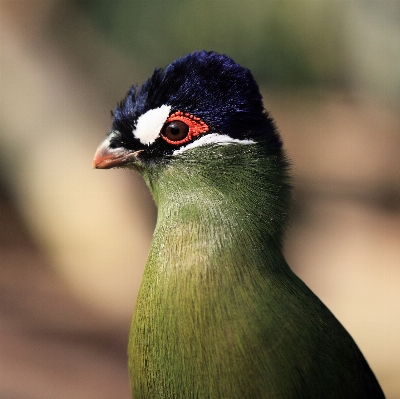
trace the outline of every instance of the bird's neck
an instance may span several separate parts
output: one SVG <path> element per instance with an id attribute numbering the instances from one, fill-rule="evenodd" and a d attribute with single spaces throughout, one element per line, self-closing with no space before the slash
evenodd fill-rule
<path id="1" fill-rule="evenodd" d="M 257 347 L 264 340 L 259 317 L 269 326 L 274 324 L 272 309 L 279 307 L 276 285 L 281 285 L 289 271 L 281 253 L 281 241 L 290 190 L 286 175 L 287 163 L 282 153 L 270 154 L 255 144 L 246 146 L 218 146 L 201 154 L 187 151 L 166 165 L 155 165 L 142 173 L 158 205 L 158 219 L 132 322 L 129 349 L 132 389 L 136 397 L 171 397 L 164 392 L 180 392 L 183 397 L 191 397 L 197 381 L 202 381 L 199 397 L 237 397 L 231 393 L 219 396 L 220 380 L 226 378 L 228 386 L 235 386 L 228 381 L 233 376 L 239 377 L 244 369 L 252 367 L 253 360 L 243 363 L 243 349 L 244 342 Z"/>
<path id="2" fill-rule="evenodd" d="M 207 158 L 203 159 L 194 153 L 181 154 L 178 162 L 172 159 L 170 164 L 159 169 L 155 167 L 152 173 L 144 176 L 158 205 L 158 218 L 151 253 L 162 259 L 173 259 L 177 268 L 198 267 L 200 262 L 205 267 L 218 259 L 225 259 L 226 264 L 231 264 L 233 260 L 241 259 L 250 267 L 252 263 L 271 269 L 278 267 L 273 260 L 281 259 L 282 239 L 290 194 L 290 186 L 288 182 L 288 164 L 282 152 L 269 153 L 260 145 L 235 145 L 234 150 L 225 146 L 217 146 L 206 152 Z M 271 262 L 265 262 L 269 257 Z"/>

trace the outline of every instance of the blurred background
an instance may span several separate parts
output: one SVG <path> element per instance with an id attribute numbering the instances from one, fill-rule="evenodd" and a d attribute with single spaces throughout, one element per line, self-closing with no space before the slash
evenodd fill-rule
<path id="1" fill-rule="evenodd" d="M 252 70 L 263 92 L 265 105 L 276 121 L 294 166 L 295 192 L 292 220 L 287 236 L 286 255 L 290 265 L 323 300 L 354 337 L 380 381 L 388 399 L 400 398 L 400 1 L 209 1 L 191 0 L 159 1 L 0 0 L 0 399 L 109 399 L 130 397 L 126 358 L 126 348 L 130 321 L 156 218 L 155 206 L 139 176 L 123 170 L 98 171 L 90 168 L 94 151 L 107 132 L 111 121 L 110 112 L 132 83 L 141 83 L 152 71 L 197 48 L 226 53 Z"/>

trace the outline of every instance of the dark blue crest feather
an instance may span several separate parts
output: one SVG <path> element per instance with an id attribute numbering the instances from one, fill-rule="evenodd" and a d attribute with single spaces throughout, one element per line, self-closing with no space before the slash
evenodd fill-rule
<path id="1" fill-rule="evenodd" d="M 266 141 L 271 149 L 280 149 L 282 144 L 273 122 L 264 108 L 259 88 L 250 70 L 239 65 L 227 56 L 215 52 L 197 51 L 186 55 L 170 64 L 164 69 L 157 68 L 149 79 L 139 88 L 132 85 L 124 100 L 115 108 L 112 129 L 117 130 L 124 136 L 132 137 L 132 131 L 139 116 L 151 109 L 157 108 L 164 104 L 171 106 L 171 112 L 179 111 L 188 112 L 204 120 L 210 128 L 210 132 L 225 134 L 238 139 L 250 138 L 259 141 Z"/>

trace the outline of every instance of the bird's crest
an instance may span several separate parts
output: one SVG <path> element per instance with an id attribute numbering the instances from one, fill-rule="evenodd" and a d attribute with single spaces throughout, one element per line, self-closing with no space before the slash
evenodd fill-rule
<path id="1" fill-rule="evenodd" d="M 114 147 L 138 148 L 137 139 L 140 143 L 139 147 L 154 145 L 155 148 L 148 148 L 153 155 L 158 154 L 178 153 L 185 146 L 196 141 L 206 134 L 213 134 L 213 136 L 200 142 L 226 142 L 229 137 L 234 143 L 243 140 L 246 145 L 251 140 L 267 142 L 271 149 L 280 149 L 282 144 L 271 119 L 264 108 L 258 86 L 249 70 L 240 66 L 227 56 L 213 52 L 199 51 L 187 55 L 175 61 L 163 69 L 157 68 L 149 79 L 139 88 L 135 85 L 131 87 L 123 101 L 114 110 L 111 131 L 120 133 L 114 140 Z"/>

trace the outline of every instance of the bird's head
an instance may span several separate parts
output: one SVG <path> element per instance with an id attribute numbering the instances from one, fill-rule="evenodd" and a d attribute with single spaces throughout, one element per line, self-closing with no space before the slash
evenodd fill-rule
<path id="1" fill-rule="evenodd" d="M 249 70 L 240 66 L 227 56 L 212 52 L 201 51 L 189 54 L 173 62 L 164 69 L 156 69 L 151 77 L 139 88 L 135 85 L 131 87 L 125 98 L 114 110 L 112 126 L 108 135 L 98 148 L 93 163 L 94 168 L 104 169 L 116 167 L 132 167 L 139 170 L 149 164 L 162 162 L 180 155 L 187 150 L 215 144 L 241 143 L 245 145 L 252 142 L 263 141 L 271 149 L 281 149 L 281 142 L 272 121 L 264 109 L 258 86 Z"/>

